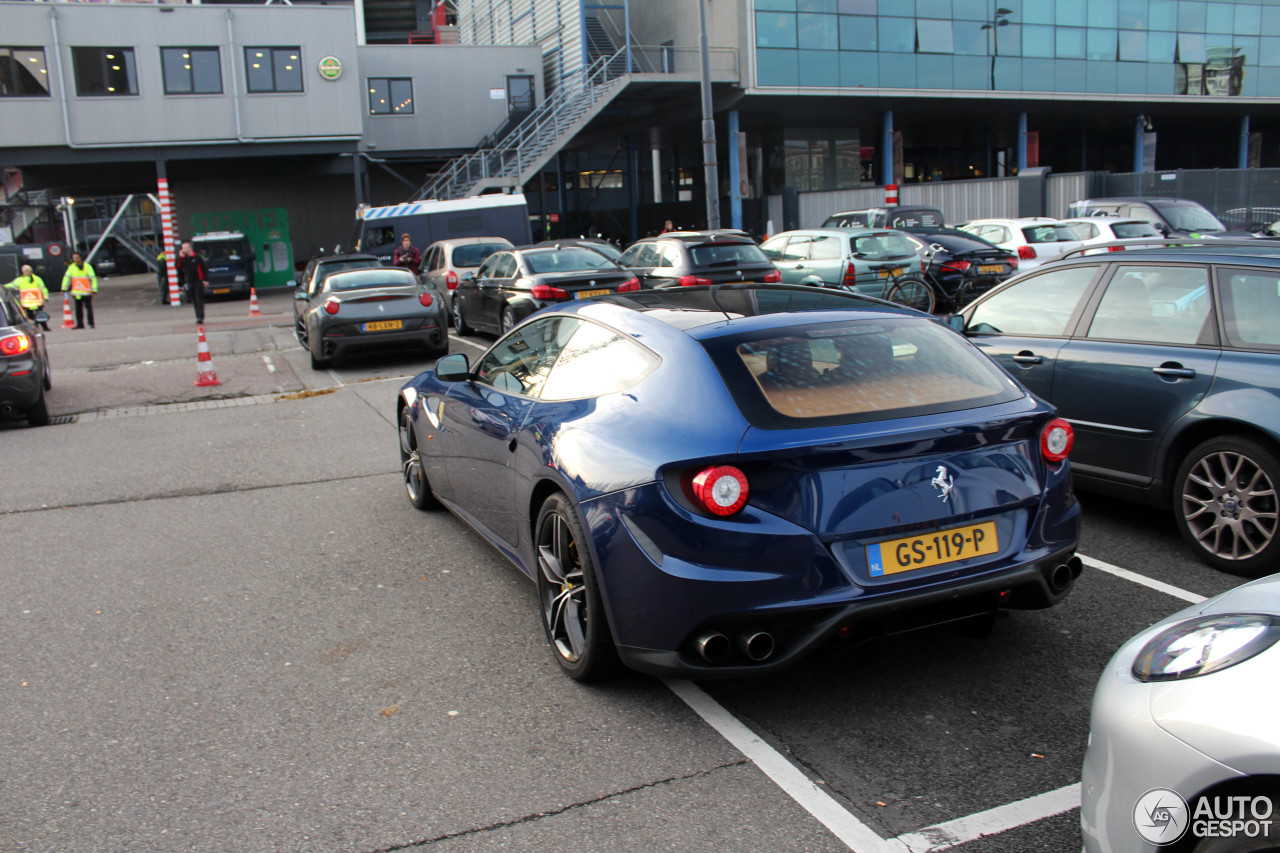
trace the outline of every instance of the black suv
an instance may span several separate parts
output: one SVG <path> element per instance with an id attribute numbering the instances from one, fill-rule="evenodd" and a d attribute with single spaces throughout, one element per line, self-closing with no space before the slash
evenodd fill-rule
<path id="1" fill-rule="evenodd" d="M 645 288 L 656 288 L 750 282 L 774 283 L 782 280 L 781 273 L 750 237 L 719 231 L 670 232 L 638 241 L 624 251 L 617 261 L 618 265 L 630 270 Z"/>

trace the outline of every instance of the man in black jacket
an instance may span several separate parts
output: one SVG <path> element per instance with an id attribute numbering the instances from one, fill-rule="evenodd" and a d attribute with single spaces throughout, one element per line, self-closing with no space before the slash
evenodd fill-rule
<path id="1" fill-rule="evenodd" d="M 185 288 L 193 305 L 197 325 L 204 323 L 204 289 L 207 285 L 207 274 L 203 260 L 194 250 L 190 240 L 182 243 L 177 262 L 178 283 Z"/>

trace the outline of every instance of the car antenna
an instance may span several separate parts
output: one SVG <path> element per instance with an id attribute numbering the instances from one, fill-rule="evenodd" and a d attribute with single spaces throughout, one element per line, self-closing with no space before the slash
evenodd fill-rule
<path id="1" fill-rule="evenodd" d="M 727 320 L 732 320 L 733 318 L 720 302 L 718 296 L 721 285 L 717 284 L 711 286 L 710 291 L 710 295 L 713 302 L 718 310 L 725 314 Z"/>

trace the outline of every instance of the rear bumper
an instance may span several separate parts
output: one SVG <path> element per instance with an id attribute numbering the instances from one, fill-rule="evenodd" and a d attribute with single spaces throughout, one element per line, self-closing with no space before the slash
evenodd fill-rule
<path id="1" fill-rule="evenodd" d="M 777 636 L 777 652 L 765 661 L 754 663 L 701 664 L 684 652 L 618 645 L 619 656 L 628 667 L 659 676 L 693 678 L 726 678 L 754 676 L 786 668 L 825 643 L 839 639 L 859 641 L 962 621 L 1007 609 L 1043 609 L 1057 604 L 1067 596 L 1081 570 L 1081 563 L 1071 548 L 1029 564 L 942 588 L 926 589 L 876 599 L 853 601 L 837 607 L 772 613 L 760 618 L 743 620 L 743 628 L 723 632 L 737 652 L 745 637 L 780 624 L 787 632 Z"/>
<path id="2" fill-rule="evenodd" d="M 43 385 L 43 372 L 36 360 L 24 358 L 20 360 L 10 360 L 0 375 L 0 414 L 15 414 L 24 411 L 36 403 L 41 394 Z"/>
<path id="3" fill-rule="evenodd" d="M 423 328 L 394 332 L 365 333 L 361 334 L 333 335 L 331 331 L 326 331 L 322 339 L 323 358 L 336 358 L 352 352 L 369 352 L 391 350 L 401 350 L 415 346 L 421 346 L 433 350 L 439 350 L 447 347 L 447 330 L 443 324 L 431 320 L 429 325 Z"/>

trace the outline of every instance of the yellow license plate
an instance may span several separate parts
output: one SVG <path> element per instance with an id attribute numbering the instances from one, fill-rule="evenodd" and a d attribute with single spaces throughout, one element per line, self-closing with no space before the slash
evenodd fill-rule
<path id="1" fill-rule="evenodd" d="M 978 265 L 978 272 L 981 274 L 998 274 L 1004 271 L 1004 265 Z"/>
<path id="2" fill-rule="evenodd" d="M 902 275 L 906 272 L 906 268 L 895 268 L 891 269 L 879 269 L 874 272 L 877 278 L 897 277 Z"/>
<path id="3" fill-rule="evenodd" d="M 230 288 L 215 288 L 212 292 L 217 295 L 225 294 L 230 293 Z"/>
<path id="4" fill-rule="evenodd" d="M 364 324 L 364 330 L 369 332 L 378 331 L 399 330 L 403 328 L 403 320 L 389 320 L 383 321 L 368 322 Z"/>
<path id="5" fill-rule="evenodd" d="M 881 542 L 866 547 L 869 572 L 872 577 L 879 577 L 997 553 L 999 546 L 995 522 L 987 522 L 979 524 L 954 528 Z"/>
<path id="6" fill-rule="evenodd" d="M 613 292 L 609 289 L 595 289 L 575 292 L 574 297 L 576 299 L 580 299 L 607 294 Z"/>

